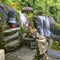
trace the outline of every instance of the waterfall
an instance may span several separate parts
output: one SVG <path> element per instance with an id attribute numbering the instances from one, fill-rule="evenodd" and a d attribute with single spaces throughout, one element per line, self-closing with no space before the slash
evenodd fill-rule
<path id="1" fill-rule="evenodd" d="M 44 33 L 46 37 L 50 37 L 51 34 L 50 29 L 50 24 L 48 16 L 44 16 L 44 21 L 46 25 L 44 28 Z"/>
<path id="2" fill-rule="evenodd" d="M 37 27 L 39 31 L 40 29 L 40 34 L 43 35 L 44 35 L 43 28 L 43 16 L 38 16 L 38 27 Z"/>
<path id="3" fill-rule="evenodd" d="M 50 28 L 50 24 L 48 16 L 38 16 L 36 22 L 37 20 L 37 25 L 38 23 L 37 28 L 37 29 L 41 36 L 42 35 L 48 37 L 52 36 L 51 35 Z"/>

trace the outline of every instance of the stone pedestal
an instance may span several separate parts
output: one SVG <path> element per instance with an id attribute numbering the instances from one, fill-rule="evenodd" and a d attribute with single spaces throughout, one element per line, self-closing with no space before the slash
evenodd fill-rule
<path id="1" fill-rule="evenodd" d="M 0 60 L 5 60 L 5 54 L 3 49 L 0 49 Z"/>

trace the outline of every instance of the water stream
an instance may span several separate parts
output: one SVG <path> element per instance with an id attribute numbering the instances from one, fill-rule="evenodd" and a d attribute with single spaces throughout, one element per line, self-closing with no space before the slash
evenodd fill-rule
<path id="1" fill-rule="evenodd" d="M 48 37 L 52 36 L 51 35 L 50 26 L 50 24 L 48 16 L 38 16 L 36 21 L 37 27 L 37 29 L 41 36 L 42 35 Z"/>

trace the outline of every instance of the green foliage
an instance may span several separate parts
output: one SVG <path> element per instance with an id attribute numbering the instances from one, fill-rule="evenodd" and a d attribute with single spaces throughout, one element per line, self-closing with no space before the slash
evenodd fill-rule
<path id="1" fill-rule="evenodd" d="M 56 6 L 50 6 L 49 9 L 50 14 L 56 19 L 57 19 L 57 14 L 58 10 Z"/>
<path id="2" fill-rule="evenodd" d="M 5 43 L 4 42 L 3 37 L 3 33 L 4 27 L 3 29 L 4 24 L 2 23 L 4 23 L 3 19 L 4 19 L 1 12 L 0 13 L 0 19 L 1 17 L 0 26 L 0 48 L 3 48 Z"/>
<path id="3" fill-rule="evenodd" d="M 27 31 L 23 28 L 25 27 L 20 26 L 20 33 L 23 34 Z"/>
<path id="4" fill-rule="evenodd" d="M 37 14 L 44 15 L 48 15 L 49 17 L 49 15 L 54 17 L 57 22 L 60 22 L 60 19 L 58 19 L 57 14 L 60 9 L 60 1 L 58 0 L 1 0 L 2 3 L 6 5 L 9 5 L 14 2 L 17 3 L 17 7 L 15 7 L 15 10 L 17 14 L 17 19 L 19 23 L 19 10 L 23 10 L 21 9 L 25 6 L 30 6 L 34 9 L 34 13 Z M 57 27 L 59 27 L 58 24 L 55 24 L 51 27 L 54 28 L 54 29 L 58 31 L 54 33 L 60 34 L 58 33 L 56 33 L 60 31 L 60 29 Z M 33 21 L 32 23 L 33 19 L 31 17 L 30 22 L 31 20 L 31 24 L 33 27 Z M 57 26 L 56 27 L 56 25 L 57 25 Z M 54 26 L 55 27 L 53 27 L 53 26 Z M 54 31 L 54 30 L 53 29 L 53 31 Z"/>
<path id="5" fill-rule="evenodd" d="M 2 3 L 8 5 L 13 2 L 11 1 L 13 0 L 2 0 Z"/>
<path id="6" fill-rule="evenodd" d="M 59 35 L 60 35 L 60 24 L 56 23 L 51 26 L 51 30 L 54 34 Z"/>
<path id="7" fill-rule="evenodd" d="M 5 45 L 3 38 L 3 28 L 1 22 L 0 23 L 0 49 L 3 48 L 4 48 L 4 43 Z"/>
<path id="8" fill-rule="evenodd" d="M 20 38 L 18 39 L 23 40 L 23 35 L 26 31 L 21 25 L 20 27 L 20 32 L 19 30 Z"/>
<path id="9" fill-rule="evenodd" d="M 55 41 L 54 40 L 51 48 L 55 50 L 59 50 L 58 46 L 58 42 Z"/>
<path id="10" fill-rule="evenodd" d="M 60 23 L 60 12 L 59 10 L 57 14 L 57 18 L 56 22 L 59 23 Z"/>
<path id="11" fill-rule="evenodd" d="M 30 12 L 28 15 L 28 17 L 30 24 L 28 24 L 32 27 L 34 27 L 34 23 L 33 19 L 34 21 L 33 16 L 34 14 Z"/>
<path id="12" fill-rule="evenodd" d="M 40 56 L 39 48 L 37 48 L 37 53 L 36 51 L 35 59 L 39 60 Z"/>
<path id="13" fill-rule="evenodd" d="M 60 4 L 59 0 L 2 0 L 2 3 L 10 5 L 10 4 L 14 2 L 18 4 L 17 5 L 16 9 L 20 10 L 25 6 L 29 6 L 33 8 L 35 13 L 37 14 L 44 15 L 50 15 L 54 17 L 56 19 L 57 19 L 56 15 L 57 17 L 57 12 L 59 11 L 56 11 L 60 9 Z"/>

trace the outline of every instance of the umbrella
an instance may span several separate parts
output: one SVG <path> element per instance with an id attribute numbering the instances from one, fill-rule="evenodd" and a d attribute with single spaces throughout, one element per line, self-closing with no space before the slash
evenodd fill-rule
<path id="1" fill-rule="evenodd" d="M 30 7 L 25 7 L 21 10 L 24 12 L 32 12 L 34 10 Z"/>

